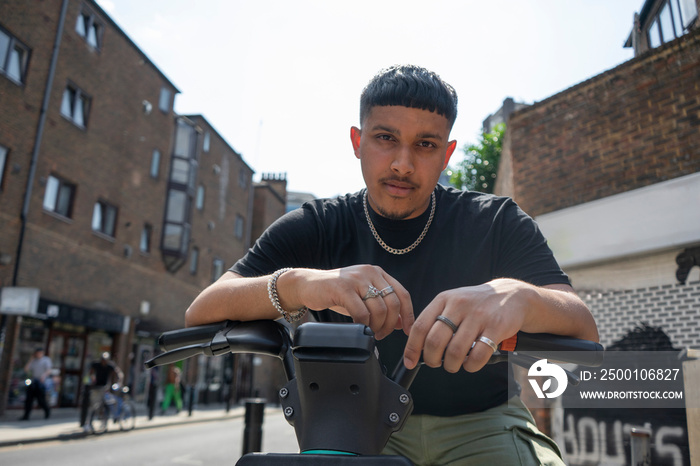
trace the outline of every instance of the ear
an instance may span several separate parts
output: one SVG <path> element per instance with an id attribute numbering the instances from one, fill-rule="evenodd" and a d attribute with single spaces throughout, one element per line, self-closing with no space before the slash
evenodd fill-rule
<path id="1" fill-rule="evenodd" d="M 452 155 L 456 148 L 456 144 L 457 142 L 458 141 L 454 140 L 448 142 L 444 164 L 443 169 L 447 168 L 450 159 Z"/>
<path id="2" fill-rule="evenodd" d="M 356 158 L 360 159 L 360 154 L 359 150 L 361 138 L 361 130 L 358 128 L 353 126 L 350 131 L 350 135 L 353 148 Z"/>

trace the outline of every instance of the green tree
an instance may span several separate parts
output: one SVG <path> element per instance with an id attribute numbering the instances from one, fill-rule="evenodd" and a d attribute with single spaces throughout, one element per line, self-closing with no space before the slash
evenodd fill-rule
<path id="1" fill-rule="evenodd" d="M 454 168 L 448 167 L 447 174 L 450 178 L 450 183 L 457 188 L 488 193 L 493 193 L 502 149 L 502 142 L 505 131 L 505 124 L 499 124 L 489 133 L 482 132 L 479 142 L 463 147 L 464 157 Z"/>

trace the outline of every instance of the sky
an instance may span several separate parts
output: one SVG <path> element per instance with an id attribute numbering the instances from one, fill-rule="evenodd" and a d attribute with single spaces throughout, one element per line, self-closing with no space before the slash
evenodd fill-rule
<path id="1" fill-rule="evenodd" d="M 158 68 L 180 91 L 174 102 L 177 114 L 202 114 L 223 138 L 238 152 L 259 177 L 264 173 L 287 173 L 287 189 L 327 197 L 358 191 L 364 186 L 359 161 L 355 158 L 350 141 L 350 126 L 359 126 L 359 96 L 366 83 L 381 69 L 396 64 L 414 63 L 436 72 L 456 89 L 459 97 L 458 117 L 451 134 L 460 148 L 478 141 L 483 119 L 498 110 L 507 96 L 532 105 L 633 58 L 632 49 L 622 47 L 630 32 L 635 11 L 639 11 L 645 0 L 358 0 L 348 1 L 314 0 L 97 0 L 100 5 Z M 453 154 L 452 163 L 462 159 L 461 149 Z"/>

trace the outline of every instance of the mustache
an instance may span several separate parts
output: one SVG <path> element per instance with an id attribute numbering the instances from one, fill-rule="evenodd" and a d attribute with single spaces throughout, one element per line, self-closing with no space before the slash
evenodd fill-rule
<path id="1" fill-rule="evenodd" d="M 408 178 L 404 177 L 391 176 L 389 177 L 379 178 L 379 182 L 383 184 L 397 184 L 406 187 L 414 188 L 418 188 L 420 186 Z"/>

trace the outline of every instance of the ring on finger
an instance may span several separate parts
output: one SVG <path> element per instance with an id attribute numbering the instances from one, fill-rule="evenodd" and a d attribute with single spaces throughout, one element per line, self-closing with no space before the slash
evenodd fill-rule
<path id="1" fill-rule="evenodd" d="M 392 293 L 394 293 L 394 290 L 392 286 L 387 286 L 387 287 L 380 290 L 378 292 L 381 297 L 384 297 Z"/>
<path id="2" fill-rule="evenodd" d="M 368 290 L 365 295 L 362 299 L 365 300 L 381 296 L 380 292 L 377 288 L 372 285 L 369 285 Z"/>
<path id="3" fill-rule="evenodd" d="M 451 328 L 453 332 L 453 334 L 457 332 L 458 328 L 456 324 L 446 317 L 442 315 L 438 315 L 435 320 L 438 321 L 442 322 Z"/>
<path id="4" fill-rule="evenodd" d="M 487 344 L 495 353 L 498 349 L 498 345 L 492 340 L 482 335 L 477 338 L 477 341 Z"/>

